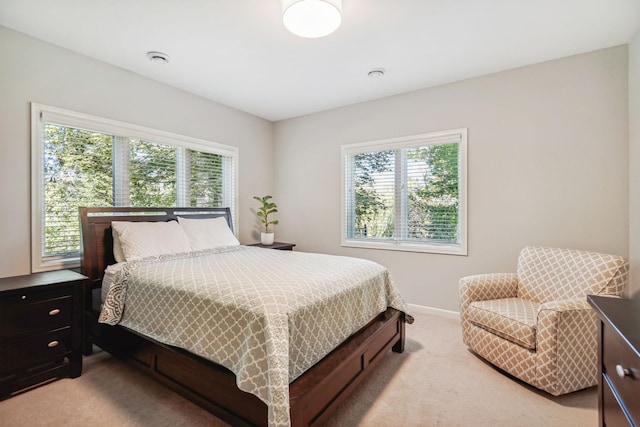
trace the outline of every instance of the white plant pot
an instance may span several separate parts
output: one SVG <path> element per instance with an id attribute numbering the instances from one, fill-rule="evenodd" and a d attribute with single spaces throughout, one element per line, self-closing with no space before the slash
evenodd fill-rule
<path id="1" fill-rule="evenodd" d="M 264 245 L 273 245 L 274 241 L 274 233 L 263 233 L 265 232 L 261 233 L 261 243 Z"/>

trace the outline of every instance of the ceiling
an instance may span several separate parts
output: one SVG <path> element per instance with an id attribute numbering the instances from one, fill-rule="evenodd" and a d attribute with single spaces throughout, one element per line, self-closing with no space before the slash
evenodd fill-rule
<path id="1" fill-rule="evenodd" d="M 415 90 L 580 53 L 628 43 L 640 26 L 640 0 L 343 0 L 342 26 L 333 34 L 317 40 L 295 37 L 282 26 L 281 0 L 0 0 L 0 24 L 34 37 L 269 120 L 275 121 Z M 147 51 L 161 51 L 171 56 L 168 64 L 152 63 L 146 56 Z M 368 71 L 383 67 L 385 76 L 377 78 L 367 77 Z"/>

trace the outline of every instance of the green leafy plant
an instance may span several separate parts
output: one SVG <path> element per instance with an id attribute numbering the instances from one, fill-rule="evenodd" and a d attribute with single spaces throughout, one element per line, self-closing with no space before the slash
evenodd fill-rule
<path id="1" fill-rule="evenodd" d="M 276 203 L 270 201 L 272 198 L 272 196 L 268 195 L 263 197 L 254 196 L 254 199 L 258 200 L 262 205 L 257 212 L 257 216 L 260 217 L 261 222 L 265 228 L 265 233 L 269 233 L 269 225 L 276 225 L 280 222 L 277 220 L 269 220 L 269 215 L 273 214 L 278 212 Z"/>

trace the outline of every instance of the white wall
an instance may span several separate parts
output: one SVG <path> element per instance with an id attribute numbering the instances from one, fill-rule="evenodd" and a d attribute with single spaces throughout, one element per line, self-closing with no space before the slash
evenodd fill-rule
<path id="1" fill-rule="evenodd" d="M 275 123 L 276 197 L 279 207 L 278 239 L 298 243 L 296 249 L 362 257 L 378 261 L 389 268 L 404 297 L 411 303 L 451 310 L 458 310 L 458 280 L 463 276 L 477 273 L 514 271 L 518 252 L 524 245 L 541 245 L 599 251 L 627 256 L 629 249 L 628 159 L 627 46 L 621 46 L 356 105 Z M 349 143 L 451 129 L 468 127 L 468 171 L 469 255 L 465 257 L 340 247 L 340 145 Z M 385 78 L 394 78 L 390 71 Z"/>
<path id="2" fill-rule="evenodd" d="M 255 242 L 252 234 L 257 220 L 251 210 L 255 204 L 251 197 L 273 191 L 273 178 L 270 163 L 273 158 L 273 123 L 151 80 L 124 70 L 32 38 L 0 26 L 0 198 L 2 205 L 0 217 L 0 277 L 27 274 L 30 269 L 30 102 L 35 102 L 235 146 L 240 147 L 239 180 L 239 226 L 241 243 Z"/>
<path id="3" fill-rule="evenodd" d="M 630 184 L 629 191 L 630 214 L 629 218 L 630 238 L 629 254 L 631 266 L 630 290 L 629 294 L 640 293 L 640 29 L 629 44 L 629 166 Z"/>
<path id="4" fill-rule="evenodd" d="M 634 273 L 640 266 L 640 165 L 640 34 L 629 45 L 629 85 L 627 89 L 627 46 L 622 46 L 280 122 L 275 124 L 4 28 L 0 27 L 0 196 L 0 278 L 30 272 L 30 140 L 29 105 L 32 101 L 240 147 L 239 218 L 240 240 L 245 244 L 256 240 L 253 196 L 273 192 L 280 207 L 278 239 L 297 243 L 299 250 L 351 255 L 376 260 L 389 267 L 405 298 L 412 303 L 457 311 L 457 281 L 463 275 L 494 271 L 513 271 L 518 250 L 526 244 L 572 247 L 631 256 Z M 340 248 L 340 144 L 456 128 L 469 128 L 469 256 L 464 257 L 345 248 Z M 640 272 L 632 282 L 635 289 L 640 291 Z"/>

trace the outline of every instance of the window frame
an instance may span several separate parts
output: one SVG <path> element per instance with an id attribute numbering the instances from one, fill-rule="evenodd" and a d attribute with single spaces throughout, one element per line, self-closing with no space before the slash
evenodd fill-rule
<path id="1" fill-rule="evenodd" d="M 427 133 L 341 145 L 341 246 L 357 248 L 430 253 L 467 256 L 467 248 L 468 231 L 467 222 L 467 128 L 460 128 L 451 130 Z M 347 236 L 348 223 L 347 200 L 347 171 L 350 159 L 353 155 L 365 153 L 447 143 L 458 142 L 458 195 L 459 203 L 458 212 L 459 234 L 460 244 L 429 242 L 412 242 L 402 241 L 396 236 L 393 240 L 368 238 L 353 238 Z M 395 194 L 406 193 L 397 190 Z M 407 202 L 401 198 L 400 203 Z M 452 141 L 454 137 L 458 141 Z"/>
<path id="2" fill-rule="evenodd" d="M 42 255 L 44 240 L 44 182 L 43 149 L 44 123 L 55 123 L 63 126 L 80 128 L 108 134 L 118 137 L 136 138 L 145 141 L 216 154 L 231 158 L 233 170 L 232 174 L 233 186 L 230 202 L 235 235 L 238 236 L 238 180 L 239 148 L 232 146 L 115 120 L 109 119 L 32 102 L 31 108 L 31 272 L 39 272 L 65 268 L 75 268 L 80 266 L 80 257 L 56 256 L 46 257 Z"/>

